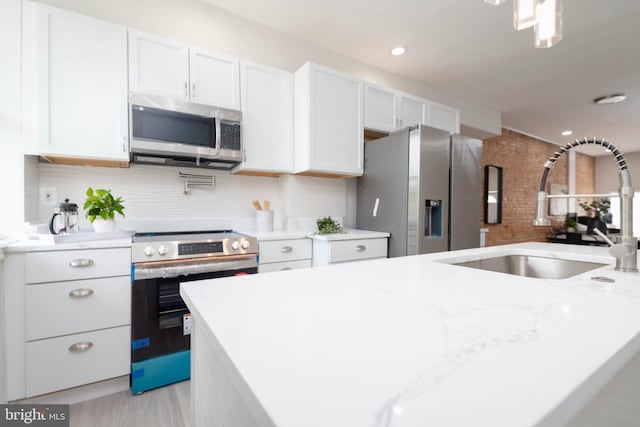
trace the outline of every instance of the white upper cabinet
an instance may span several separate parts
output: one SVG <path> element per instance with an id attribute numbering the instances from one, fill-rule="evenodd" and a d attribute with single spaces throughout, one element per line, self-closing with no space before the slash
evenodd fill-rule
<path id="1" fill-rule="evenodd" d="M 210 52 L 169 39 L 135 30 L 129 30 L 129 89 L 131 93 L 142 93 L 164 96 L 179 100 L 195 102 L 201 104 L 240 110 L 239 72 L 239 63 L 238 59 Z"/>
<path id="2" fill-rule="evenodd" d="M 440 104 L 429 102 L 427 106 L 427 112 L 426 116 L 428 125 L 437 128 L 448 131 L 451 133 L 460 133 L 460 127 L 459 110 L 457 109 Z"/>
<path id="3" fill-rule="evenodd" d="M 191 47 L 189 50 L 190 88 L 191 102 L 239 110 L 240 106 L 239 65 L 239 59 L 216 54 L 197 48 Z"/>
<path id="4" fill-rule="evenodd" d="M 185 101 L 189 101 L 189 50 L 187 45 L 168 39 L 134 30 L 129 30 L 129 84 L 130 92 L 136 92 L 164 96 Z"/>
<path id="5" fill-rule="evenodd" d="M 245 152 L 244 161 L 233 171 L 239 173 L 249 173 L 267 175 L 278 175 L 291 172 L 293 165 L 293 74 L 287 71 L 243 61 L 240 66 L 241 86 L 241 102 L 243 117 L 243 143 Z"/>
<path id="6" fill-rule="evenodd" d="M 373 130 L 390 132 L 399 128 L 399 120 L 397 112 L 398 105 L 396 92 L 392 89 L 382 87 L 367 83 L 365 83 L 364 90 L 365 117 L 364 126 L 365 128 Z"/>
<path id="7" fill-rule="evenodd" d="M 60 159 L 86 159 L 114 161 L 121 165 L 128 162 L 127 66 L 127 32 L 125 27 L 39 4 L 24 1 L 23 87 L 31 86 L 23 95 L 26 135 L 36 138 L 37 153 L 46 157 Z"/>
<path id="8" fill-rule="evenodd" d="M 427 101 L 423 99 L 405 94 L 400 94 L 398 97 L 400 128 L 410 126 L 414 126 L 420 124 L 426 124 L 425 115 Z"/>
<path id="9" fill-rule="evenodd" d="M 408 94 L 393 89 L 366 83 L 365 88 L 365 119 L 364 128 L 382 132 L 391 132 L 406 127 L 421 124 L 449 131 L 451 133 L 459 133 L 460 129 L 459 116 L 459 110 L 448 106 L 436 103 Z"/>
<path id="10" fill-rule="evenodd" d="M 307 62 L 294 75 L 295 94 L 294 125 L 295 133 L 294 172 L 308 175 L 325 176 L 357 176 L 363 174 L 363 153 L 364 149 L 363 134 L 364 125 L 363 102 L 363 82 L 355 77 L 312 63 Z"/>
<path id="11" fill-rule="evenodd" d="M 426 124 L 425 116 L 427 100 L 426 100 L 388 88 L 366 83 L 365 86 L 365 122 L 364 127 L 367 129 L 384 132 L 391 132 L 409 126 L 414 126 L 420 124 Z"/>

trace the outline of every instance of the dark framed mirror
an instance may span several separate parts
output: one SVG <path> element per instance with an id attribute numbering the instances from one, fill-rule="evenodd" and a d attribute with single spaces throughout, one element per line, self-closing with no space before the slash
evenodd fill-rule
<path id="1" fill-rule="evenodd" d="M 485 192 L 484 197 L 485 219 L 485 224 L 500 224 L 502 221 L 502 193 L 503 171 L 502 167 L 487 165 L 485 168 Z"/>

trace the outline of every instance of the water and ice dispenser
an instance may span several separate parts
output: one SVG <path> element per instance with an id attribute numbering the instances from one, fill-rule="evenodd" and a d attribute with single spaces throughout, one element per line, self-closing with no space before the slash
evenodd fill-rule
<path id="1" fill-rule="evenodd" d="M 435 200 L 425 199 L 425 212 L 424 237 L 442 237 L 443 204 L 441 200 Z"/>

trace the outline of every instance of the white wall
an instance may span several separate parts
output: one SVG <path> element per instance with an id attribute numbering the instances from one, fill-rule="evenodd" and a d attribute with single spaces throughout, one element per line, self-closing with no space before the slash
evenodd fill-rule
<path id="1" fill-rule="evenodd" d="M 461 109 L 461 124 L 466 133 L 474 137 L 498 136 L 501 132 L 501 119 L 499 111 L 441 91 L 436 88 L 421 84 L 361 63 L 235 15 L 216 7 L 197 0 L 40 0 L 41 2 L 142 30 L 162 35 L 200 47 L 288 70 L 293 72 L 308 60 L 341 70 L 373 82 L 398 89 Z"/>

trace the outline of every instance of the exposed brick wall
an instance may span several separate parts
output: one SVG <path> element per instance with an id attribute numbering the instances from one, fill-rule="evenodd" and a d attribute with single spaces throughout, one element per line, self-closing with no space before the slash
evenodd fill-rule
<path id="1" fill-rule="evenodd" d="M 484 203 L 482 203 L 482 227 L 490 229 L 486 236 L 486 246 L 532 241 L 545 241 L 550 229 L 546 227 L 533 227 L 531 221 L 535 215 L 537 195 L 545 161 L 558 149 L 556 145 L 532 138 L 503 128 L 502 135 L 485 140 L 483 144 L 483 167 L 487 165 L 503 167 L 503 190 L 502 223 L 493 225 L 484 224 Z M 593 193 L 595 186 L 595 158 L 577 152 L 576 161 L 576 190 L 580 193 Z M 547 192 L 551 183 L 568 184 L 568 156 L 564 155 L 555 164 L 547 180 Z M 550 217 L 553 227 L 561 227 L 564 222 L 564 216 Z"/>

